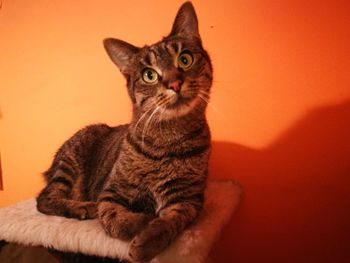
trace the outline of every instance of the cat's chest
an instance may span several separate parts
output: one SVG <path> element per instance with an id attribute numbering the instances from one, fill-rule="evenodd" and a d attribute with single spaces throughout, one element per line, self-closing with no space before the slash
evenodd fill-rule
<path id="1" fill-rule="evenodd" d="M 166 158 L 159 160 L 154 160 L 140 156 L 131 154 L 126 152 L 127 153 L 122 153 L 120 157 L 117 161 L 114 168 L 116 175 L 125 178 L 129 178 L 144 184 L 150 184 L 155 181 L 168 177 L 172 177 L 179 174 L 184 172 L 185 168 L 184 163 L 178 160 L 174 160 L 170 158 Z"/>
<path id="2" fill-rule="evenodd" d="M 148 189 L 152 192 L 157 188 L 160 183 L 165 182 L 174 178 L 182 178 L 187 179 L 193 176 L 197 177 L 198 176 L 205 175 L 207 165 L 206 165 L 208 154 L 207 152 L 188 158 L 176 158 L 172 157 L 156 158 L 151 158 L 142 152 L 135 151 L 135 149 L 125 142 L 121 152 L 113 168 L 112 175 L 115 179 L 122 179 L 131 182 L 135 185 L 138 185 Z"/>

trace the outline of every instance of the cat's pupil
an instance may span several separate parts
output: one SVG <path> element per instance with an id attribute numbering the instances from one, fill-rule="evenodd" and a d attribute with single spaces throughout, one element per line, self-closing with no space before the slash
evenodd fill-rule
<path id="1" fill-rule="evenodd" d="M 181 59 L 182 63 L 186 65 L 188 64 L 188 60 L 184 55 Z"/>
<path id="2" fill-rule="evenodd" d="M 147 71 L 146 74 L 148 78 L 148 79 L 153 80 L 154 76 L 153 72 L 151 71 Z"/>

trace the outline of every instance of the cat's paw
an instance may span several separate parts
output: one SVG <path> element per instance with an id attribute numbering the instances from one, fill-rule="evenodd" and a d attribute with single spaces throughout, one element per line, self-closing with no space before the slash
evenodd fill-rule
<path id="1" fill-rule="evenodd" d="M 92 219 L 96 218 L 97 216 L 97 204 L 94 202 L 81 202 L 78 206 L 77 204 L 76 209 L 74 209 L 74 217 L 75 217 L 81 220 Z"/>
<path id="2" fill-rule="evenodd" d="M 106 232 L 113 237 L 118 238 L 122 240 L 130 240 L 144 228 L 152 218 L 150 216 L 143 213 L 123 212 L 116 213 L 113 209 L 109 211 L 105 212 L 103 216 L 100 216 L 100 220 Z"/>
<path id="3" fill-rule="evenodd" d="M 147 215 L 142 213 L 135 213 L 129 212 L 131 213 L 126 213 L 119 217 L 117 220 L 119 231 L 118 238 L 126 240 L 130 240 L 143 229 L 144 229 L 146 225 L 147 225 L 151 218 Z"/>
<path id="4" fill-rule="evenodd" d="M 160 219 L 154 219 L 147 227 L 147 228 L 134 238 L 131 242 L 129 248 L 129 256 L 133 261 L 138 262 L 147 262 L 153 258 L 161 252 L 170 244 L 171 240 L 171 231 L 167 222 Z"/>

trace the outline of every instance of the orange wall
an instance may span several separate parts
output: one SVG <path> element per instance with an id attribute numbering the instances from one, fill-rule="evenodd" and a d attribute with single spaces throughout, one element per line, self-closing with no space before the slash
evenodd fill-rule
<path id="1" fill-rule="evenodd" d="M 348 188 L 350 172 L 349 118 L 350 114 L 350 2 L 345 0 L 309 0 L 260 1 L 228 0 L 204 1 L 194 1 L 199 18 L 203 41 L 212 58 L 215 72 L 215 81 L 208 115 L 213 134 L 214 144 L 211 172 L 212 178 L 235 178 L 241 182 L 245 191 L 245 197 L 238 212 L 229 225 L 213 253 L 216 262 L 326 262 L 331 256 L 338 262 L 350 257 L 345 248 L 349 244 L 350 196 Z M 36 195 L 43 185 L 40 173 L 47 168 L 55 151 L 64 140 L 79 128 L 90 123 L 105 122 L 111 125 L 128 122 L 131 108 L 122 77 L 107 57 L 102 46 L 102 39 L 109 36 L 117 37 L 138 45 L 155 42 L 168 33 L 177 10 L 182 1 L 119 1 L 115 0 L 85 1 L 51 0 L 21 1 L 3 0 L 0 16 L 0 146 L 3 175 L 4 191 L 0 191 L 0 207 Z"/>

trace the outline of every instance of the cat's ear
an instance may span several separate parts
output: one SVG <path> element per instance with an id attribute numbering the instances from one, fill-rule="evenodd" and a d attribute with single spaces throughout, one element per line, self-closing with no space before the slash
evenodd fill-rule
<path id="1" fill-rule="evenodd" d="M 195 10 L 191 2 L 185 2 L 180 8 L 175 19 L 170 36 L 182 35 L 183 36 L 191 36 L 200 38 L 198 26 L 198 21 L 197 16 L 195 12 Z"/>
<path id="2" fill-rule="evenodd" d="M 124 73 L 126 68 L 128 67 L 129 63 L 132 58 L 139 50 L 140 49 L 124 41 L 118 39 L 108 38 L 104 39 L 103 43 L 106 50 L 109 56 L 114 63 L 115 63 L 122 73 Z"/>

